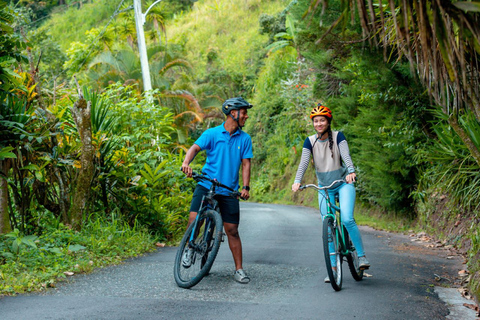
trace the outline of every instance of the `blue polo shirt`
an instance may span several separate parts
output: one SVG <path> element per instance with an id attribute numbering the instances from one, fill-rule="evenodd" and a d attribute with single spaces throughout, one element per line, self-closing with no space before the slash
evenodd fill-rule
<path id="1" fill-rule="evenodd" d="M 202 170 L 202 172 L 212 179 L 216 179 L 221 183 L 235 190 L 239 190 L 239 170 L 241 165 L 242 159 L 249 159 L 253 157 L 251 137 L 246 133 L 239 129 L 232 136 L 224 127 L 225 122 L 219 126 L 206 130 L 195 142 L 202 150 L 206 150 L 206 162 Z M 202 181 L 198 184 L 210 189 L 211 183 L 207 181 Z M 220 188 L 216 192 L 225 195 L 229 195 L 230 191 Z"/>

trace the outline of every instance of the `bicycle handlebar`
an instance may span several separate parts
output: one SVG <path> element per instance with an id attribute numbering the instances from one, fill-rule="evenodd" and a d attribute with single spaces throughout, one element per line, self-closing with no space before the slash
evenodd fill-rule
<path id="1" fill-rule="evenodd" d="M 313 184 L 301 185 L 299 188 L 299 190 L 302 190 L 308 188 L 313 188 L 319 191 L 321 190 L 325 190 L 329 189 L 334 185 L 337 183 L 342 182 L 346 182 L 345 180 L 341 179 L 340 180 L 336 180 L 332 182 L 329 186 L 319 187 L 317 185 Z"/>
<path id="2" fill-rule="evenodd" d="M 228 190 L 232 192 L 231 195 L 233 197 L 239 197 L 243 200 L 245 200 L 242 196 L 241 198 L 241 193 L 221 183 L 215 179 L 212 179 L 202 174 L 196 173 L 197 172 L 192 172 L 192 177 L 195 181 L 200 182 L 198 181 L 205 180 L 211 182 L 214 186 L 221 187 Z"/>
<path id="3" fill-rule="evenodd" d="M 192 173 L 192 178 L 198 182 L 198 181 L 205 180 L 210 182 L 216 186 L 219 187 L 221 187 L 233 192 L 237 192 L 235 190 L 225 185 L 224 185 L 215 179 L 212 179 L 202 174 L 199 174 L 195 172 Z"/>

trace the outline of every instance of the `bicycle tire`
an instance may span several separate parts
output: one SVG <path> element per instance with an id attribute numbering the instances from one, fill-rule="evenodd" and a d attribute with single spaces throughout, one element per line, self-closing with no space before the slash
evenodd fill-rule
<path id="1" fill-rule="evenodd" d="M 190 267 L 184 267 L 182 263 L 184 252 L 189 248 L 189 240 L 195 224 L 191 224 L 184 235 L 177 251 L 174 267 L 174 277 L 178 286 L 184 288 L 191 288 L 200 282 L 209 272 L 218 253 L 221 241 L 223 230 L 223 222 L 219 212 L 212 210 L 207 210 L 200 216 L 195 233 L 195 240 L 194 238 L 195 248 Z"/>
<path id="2" fill-rule="evenodd" d="M 327 271 L 331 286 L 336 291 L 340 291 L 342 287 L 343 276 L 342 265 L 342 257 L 340 247 L 340 243 L 338 243 L 338 230 L 337 230 L 332 217 L 326 217 L 323 222 L 323 238 L 324 254 Z M 333 244 L 334 252 L 330 252 L 329 245 L 330 239 Z M 331 255 L 335 255 L 335 262 L 333 265 L 331 259 Z M 335 266 L 337 269 L 335 272 L 333 269 Z"/>
<path id="3" fill-rule="evenodd" d="M 348 252 L 347 256 L 347 260 L 352 277 L 357 281 L 361 281 L 363 278 L 364 274 L 364 270 L 359 268 L 359 264 L 358 253 L 353 245 L 353 244 L 349 236 L 347 229 L 344 226 L 344 237 L 346 245 Z"/>

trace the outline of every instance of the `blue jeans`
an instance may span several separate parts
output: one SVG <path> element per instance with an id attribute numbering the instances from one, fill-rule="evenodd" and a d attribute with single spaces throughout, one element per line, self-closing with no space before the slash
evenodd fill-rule
<path id="1" fill-rule="evenodd" d="M 334 203 L 336 193 L 339 197 L 341 219 L 343 224 L 347 230 L 359 257 L 365 256 L 363 244 L 359 229 L 354 219 L 355 192 L 355 188 L 353 184 L 344 183 L 339 186 L 328 190 L 331 203 Z M 327 206 L 325 197 L 321 193 L 325 194 L 323 190 L 319 192 L 319 206 L 323 221 L 327 213 Z M 335 261 L 336 257 L 332 255 L 331 257 L 332 265 L 336 265 Z M 330 251 L 334 253 L 333 242 L 331 245 Z"/>

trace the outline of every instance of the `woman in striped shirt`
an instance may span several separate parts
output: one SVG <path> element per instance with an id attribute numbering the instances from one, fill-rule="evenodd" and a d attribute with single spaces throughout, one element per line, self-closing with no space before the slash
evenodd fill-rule
<path id="1" fill-rule="evenodd" d="M 343 179 L 347 183 L 341 183 L 328 190 L 330 199 L 335 199 L 335 195 L 338 194 L 340 204 L 342 221 L 345 226 L 358 253 L 359 258 L 360 268 L 367 269 L 371 266 L 365 256 L 361 235 L 354 219 L 355 189 L 353 183 L 356 179 L 355 168 L 351 159 L 347 142 L 343 133 L 338 131 L 332 131 L 331 127 L 332 115 L 331 110 L 327 107 L 317 104 L 310 114 L 316 134 L 307 137 L 304 143 L 302 151 L 301 159 L 292 188 L 294 192 L 298 191 L 303 177 L 310 161 L 310 157 L 313 156 L 313 161 L 319 186 L 327 186 L 336 180 Z M 319 204 L 322 217 L 326 216 L 326 204 L 323 196 L 319 194 Z"/>

